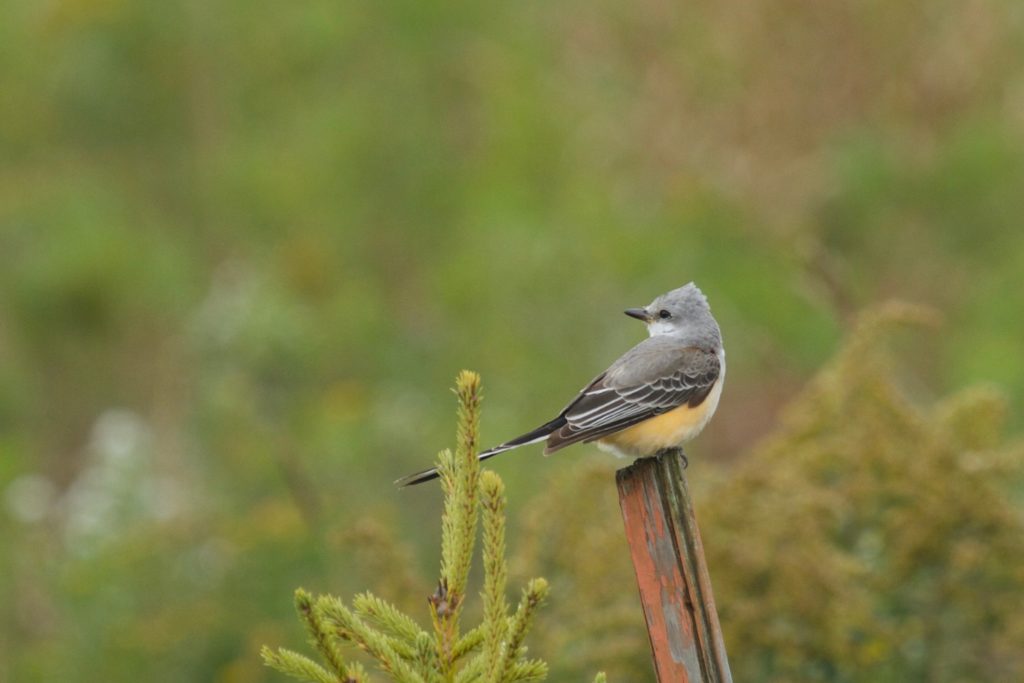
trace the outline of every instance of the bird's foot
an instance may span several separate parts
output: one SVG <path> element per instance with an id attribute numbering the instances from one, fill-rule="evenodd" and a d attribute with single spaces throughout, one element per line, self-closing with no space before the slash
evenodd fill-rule
<path id="1" fill-rule="evenodd" d="M 656 455 L 656 457 L 678 457 L 681 461 L 683 470 L 688 469 L 688 459 L 683 449 L 678 447 L 676 448 L 661 449 Z"/>

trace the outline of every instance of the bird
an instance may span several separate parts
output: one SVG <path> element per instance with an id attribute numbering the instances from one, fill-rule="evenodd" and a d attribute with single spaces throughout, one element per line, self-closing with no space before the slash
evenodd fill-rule
<path id="1" fill-rule="evenodd" d="M 598 447 L 622 457 L 638 458 L 655 456 L 667 450 L 679 448 L 700 433 L 715 413 L 720 399 L 726 370 L 725 355 L 720 328 L 712 314 L 706 297 L 694 282 L 657 296 L 649 306 L 625 309 L 624 314 L 645 322 L 649 336 L 621 356 L 583 388 L 555 418 L 524 434 L 478 454 L 480 461 L 529 444 L 545 441 L 544 455 L 548 455 L 573 444 L 595 442 Z M 435 467 L 400 478 L 395 484 L 403 487 L 426 482 L 440 476 Z"/>

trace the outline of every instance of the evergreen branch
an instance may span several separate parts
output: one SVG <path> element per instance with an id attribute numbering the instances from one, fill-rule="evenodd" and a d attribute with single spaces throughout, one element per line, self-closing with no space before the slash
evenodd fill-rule
<path id="1" fill-rule="evenodd" d="M 442 672 L 447 678 L 454 669 L 455 657 L 455 646 L 459 640 L 457 619 L 455 613 L 458 596 L 454 596 L 449 593 L 446 580 L 442 577 L 435 592 L 428 598 L 435 635 L 435 649 Z"/>
<path id="2" fill-rule="evenodd" d="M 477 458 L 480 393 L 480 377 L 471 371 L 462 371 L 457 378 L 455 392 L 458 398 L 457 448 L 453 457 L 443 452 L 438 465 L 445 491 L 445 499 L 442 523 L 442 559 L 441 578 L 436 592 L 430 599 L 432 618 L 437 639 L 437 649 L 445 675 L 450 675 L 454 667 L 453 649 L 459 637 L 459 620 L 464 602 L 475 540 L 478 511 L 477 506 L 480 466 Z"/>
<path id="3" fill-rule="evenodd" d="M 294 600 L 295 606 L 300 618 L 304 622 L 312 643 L 334 672 L 339 680 L 351 679 L 349 668 L 345 665 L 342 655 L 329 636 L 329 634 L 315 612 L 312 596 L 305 589 L 300 588 L 295 591 Z"/>
<path id="4" fill-rule="evenodd" d="M 480 471 L 477 458 L 478 450 L 479 410 L 482 396 L 480 390 L 481 380 L 479 375 L 473 371 L 462 370 L 456 380 L 456 392 L 459 404 L 458 411 L 457 447 L 456 452 L 466 467 L 466 472 L 474 476 L 469 480 L 474 484 Z"/>
<path id="5" fill-rule="evenodd" d="M 415 644 L 416 655 L 415 661 L 428 683 L 443 683 L 443 678 L 440 671 L 437 649 L 434 646 L 434 641 L 430 634 L 422 630 L 418 635 Z"/>
<path id="6" fill-rule="evenodd" d="M 455 500 L 460 492 L 460 488 L 458 479 L 459 469 L 456 465 L 455 454 L 449 449 L 445 449 L 438 454 L 437 468 L 444 496 L 444 505 L 442 516 L 441 581 L 447 581 L 457 565 L 459 535 L 458 531 L 461 527 L 459 516 L 460 507 L 455 504 Z"/>
<path id="7" fill-rule="evenodd" d="M 456 479 L 455 454 L 449 449 L 445 449 L 437 454 L 437 476 L 441 486 L 441 492 L 444 496 L 445 501 L 455 495 Z M 445 545 L 453 540 L 441 537 L 441 570 L 452 561 L 450 548 Z M 441 514 L 441 523 L 443 524 L 449 510 L 445 507 Z"/>
<path id="8" fill-rule="evenodd" d="M 461 491 L 456 476 L 458 469 L 455 465 L 454 453 L 447 449 L 440 453 L 437 466 L 440 476 L 445 502 L 442 517 L 442 557 L 441 578 L 434 594 L 428 598 L 436 640 L 435 650 L 441 659 L 443 671 L 447 674 L 454 659 L 452 655 L 457 637 L 457 627 L 452 618 L 454 611 L 448 589 L 448 577 L 457 563 L 460 524 L 458 518 L 459 509 L 453 502 Z"/>
<path id="9" fill-rule="evenodd" d="M 425 633 L 413 620 L 389 603 L 368 592 L 354 596 L 353 607 L 356 614 L 361 618 L 372 623 L 385 635 L 408 646 L 411 650 L 415 650 L 420 635 Z"/>
<path id="10" fill-rule="evenodd" d="M 368 674 L 362 664 L 354 662 L 347 665 L 348 676 L 343 683 L 368 683 L 370 679 Z"/>
<path id="11" fill-rule="evenodd" d="M 332 595 L 315 598 L 301 588 L 295 592 L 296 609 L 327 668 L 302 655 L 283 649 L 275 652 L 265 648 L 260 652 L 267 664 L 283 673 L 313 683 L 368 683 L 368 675 L 360 663 L 346 663 L 339 648 L 345 641 L 366 652 L 395 683 L 516 683 L 541 680 L 549 673 L 543 661 L 525 658 L 527 648 L 522 644 L 536 612 L 548 593 L 548 584 L 542 578 L 530 581 L 512 615 L 507 597 L 506 506 L 505 486 L 496 473 L 481 470 L 478 459 L 478 437 L 480 382 L 478 375 L 464 370 L 457 379 L 458 413 L 457 448 L 439 453 L 438 468 L 443 494 L 441 574 L 436 590 L 429 600 L 434 633 L 430 633 L 390 603 L 368 592 L 356 595 L 350 608 Z M 483 579 L 483 623 L 461 635 L 459 625 L 466 594 L 478 523 L 482 528 Z M 606 683 L 600 675 L 594 683 Z"/>
<path id="12" fill-rule="evenodd" d="M 451 450 L 447 448 L 438 453 L 436 466 L 443 495 L 446 499 L 453 494 L 455 485 L 455 475 L 456 469 L 454 465 L 454 455 Z M 442 547 L 442 560 L 446 556 Z"/>
<path id="13" fill-rule="evenodd" d="M 483 471 L 481 478 L 481 499 L 483 535 L 484 595 L 484 656 L 488 680 L 495 680 L 502 665 L 503 645 L 508 627 L 507 618 L 508 607 L 505 595 L 507 580 L 507 566 L 505 558 L 505 510 L 506 502 L 503 483 L 495 472 Z"/>
<path id="14" fill-rule="evenodd" d="M 425 683 L 423 677 L 415 671 L 395 649 L 393 641 L 368 625 L 342 604 L 340 600 L 331 596 L 322 596 L 317 601 L 315 609 L 318 615 L 336 629 L 338 637 L 353 643 L 376 659 L 381 668 L 392 676 L 399 683 Z"/>
<path id="15" fill-rule="evenodd" d="M 456 643 L 452 651 L 452 660 L 456 661 L 468 654 L 483 642 L 485 629 L 483 624 L 472 629 L 462 636 Z"/>
<path id="16" fill-rule="evenodd" d="M 485 673 L 485 669 L 486 661 L 482 655 L 478 655 L 468 662 L 458 673 L 454 679 L 454 683 L 475 683 L 482 682 L 491 683 L 491 679 L 486 678 Z"/>
<path id="17" fill-rule="evenodd" d="M 509 672 L 503 680 L 517 683 L 523 681 L 536 681 L 543 680 L 548 675 L 548 667 L 545 661 L 537 659 L 532 659 L 514 663 Z"/>
<path id="18" fill-rule="evenodd" d="M 530 581 L 524 591 L 516 612 L 510 619 L 508 634 L 504 655 L 503 664 L 498 676 L 494 680 L 500 683 L 509 683 L 514 664 L 520 655 L 520 649 L 526 634 L 531 624 L 537 608 L 544 600 L 548 594 L 549 588 L 547 581 L 542 578 L 537 578 Z"/>
<path id="19" fill-rule="evenodd" d="M 276 653 L 268 647 L 263 645 L 260 652 L 262 659 L 266 665 L 288 676 L 311 683 L 339 683 L 339 678 L 310 659 L 295 652 L 280 647 Z"/>
<path id="20" fill-rule="evenodd" d="M 458 417 L 457 444 L 455 454 L 456 472 L 456 494 L 452 502 L 458 511 L 454 518 L 458 522 L 457 551 L 453 558 L 455 562 L 446 576 L 450 592 L 460 597 L 465 595 L 475 542 L 477 518 L 477 501 L 479 488 L 480 466 L 477 458 L 480 396 L 480 377 L 475 373 L 463 370 L 456 380 L 456 392 L 458 399 Z M 460 610 L 461 603 L 455 609 Z"/>

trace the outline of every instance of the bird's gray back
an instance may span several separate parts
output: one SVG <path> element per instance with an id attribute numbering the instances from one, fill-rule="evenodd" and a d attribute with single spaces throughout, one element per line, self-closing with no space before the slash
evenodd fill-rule
<path id="1" fill-rule="evenodd" d="M 705 341 L 680 335 L 659 335 L 644 340 L 628 351 L 611 365 L 604 375 L 607 386 L 625 388 L 648 384 L 673 375 L 699 376 L 709 372 L 717 372 L 719 364 L 718 349 Z"/>

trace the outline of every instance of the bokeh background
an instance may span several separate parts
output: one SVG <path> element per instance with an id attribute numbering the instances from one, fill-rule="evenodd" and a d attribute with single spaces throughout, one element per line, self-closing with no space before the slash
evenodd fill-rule
<path id="1" fill-rule="evenodd" d="M 390 481 L 427 463 L 453 440 L 452 377 L 465 366 L 485 377 L 484 440 L 499 442 L 543 421 L 644 331 L 620 311 L 694 279 L 709 297 L 726 339 L 730 374 L 717 419 L 690 449 L 691 475 L 736 680 L 907 681 L 1021 680 L 1024 622 L 1013 612 L 1024 591 L 1021 419 L 1024 382 L 1024 6 L 1015 0 L 587 2 L 130 2 L 126 0 L 21 1 L 0 8 L 0 681 L 274 681 L 255 654 L 263 643 L 303 648 L 303 633 L 290 608 L 295 586 L 343 595 L 368 587 L 423 617 L 438 554 L 440 494 L 435 486 L 396 492 Z M 533 644 L 562 682 L 607 669 L 615 681 L 653 680 L 621 530 L 608 457 L 582 446 L 545 460 L 532 448 L 493 462 L 508 484 L 515 573 L 552 578 L 554 597 Z M 927 307 L 880 306 L 892 298 Z"/>

